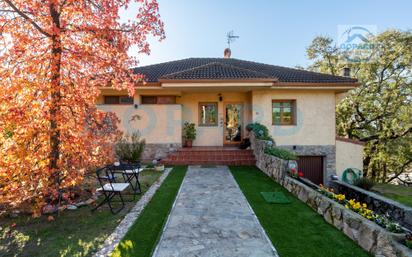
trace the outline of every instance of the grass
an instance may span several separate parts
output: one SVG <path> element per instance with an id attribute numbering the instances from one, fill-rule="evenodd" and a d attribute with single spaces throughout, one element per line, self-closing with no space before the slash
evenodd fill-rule
<path id="1" fill-rule="evenodd" d="M 55 216 L 55 221 L 49 222 L 46 217 L 34 218 L 23 216 L 15 218 L 2 218 L 0 221 L 0 256 L 16 256 L 33 257 L 38 256 L 45 257 L 68 256 L 78 257 L 91 256 L 102 244 L 107 237 L 114 229 L 133 206 L 140 196 L 137 196 L 135 201 L 126 203 L 125 207 L 121 212 L 116 215 L 112 215 L 106 204 L 92 213 L 89 206 L 80 208 L 74 211 L 66 210 L 59 217 Z M 143 171 L 140 177 L 143 192 L 146 192 L 149 187 L 160 177 L 161 173 L 152 171 Z M 131 200 L 133 196 L 125 196 L 126 200 Z M 15 227 L 11 226 L 15 223 Z"/>
<path id="2" fill-rule="evenodd" d="M 371 256 L 350 239 L 341 232 L 331 225 L 325 222 L 324 219 L 304 203 L 299 200 L 282 187 L 267 176 L 256 167 L 230 167 L 231 171 L 240 187 L 253 209 L 262 225 L 278 252 L 280 256 L 285 257 L 351 257 L 349 256 L 358 257 Z M 267 204 L 259 192 L 282 191 L 293 202 L 290 204 Z"/>
<path id="3" fill-rule="evenodd" d="M 150 257 L 156 246 L 157 242 L 160 237 L 162 230 L 184 177 L 187 169 L 186 167 L 175 167 L 163 183 L 141 214 L 141 215 L 135 223 L 129 230 L 113 253 L 111 257 L 127 257 L 131 256 L 146 257 Z"/>
<path id="4" fill-rule="evenodd" d="M 400 185 L 386 184 L 376 184 L 372 189 L 372 191 L 374 191 L 384 196 L 399 202 L 405 205 L 412 207 L 412 187 L 408 187 Z"/>

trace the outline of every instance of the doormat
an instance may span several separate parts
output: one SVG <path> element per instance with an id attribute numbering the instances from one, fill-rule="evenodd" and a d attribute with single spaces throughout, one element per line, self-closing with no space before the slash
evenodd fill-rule
<path id="1" fill-rule="evenodd" d="M 269 203 L 273 203 L 284 204 L 291 203 L 291 201 L 285 196 L 283 192 L 260 192 L 265 201 Z"/>

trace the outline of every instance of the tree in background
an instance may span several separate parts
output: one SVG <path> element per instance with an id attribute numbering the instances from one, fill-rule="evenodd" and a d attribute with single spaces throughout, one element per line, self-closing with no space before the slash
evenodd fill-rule
<path id="1" fill-rule="evenodd" d="M 351 69 L 352 76 L 358 78 L 361 86 L 351 91 L 337 106 L 337 128 L 338 134 L 365 142 L 364 171 L 366 175 L 379 182 L 386 182 L 394 179 L 404 172 L 412 170 L 412 38 L 412 33 L 393 30 L 389 30 L 373 37 L 369 41 L 375 46 L 368 62 L 346 62 L 346 53 L 342 51 L 335 45 L 332 39 L 325 37 L 316 37 L 307 49 L 308 58 L 314 62 L 309 68 L 311 70 L 338 75 L 343 68 L 347 67 Z"/>
<path id="2" fill-rule="evenodd" d="M 95 106 L 96 99 L 99 94 L 99 86 L 110 86 L 119 90 L 128 90 L 130 95 L 134 95 L 134 84 L 141 76 L 130 73 L 130 67 L 137 64 L 137 59 L 130 57 L 127 53 L 131 46 L 136 45 L 140 53 L 149 53 L 148 35 L 164 38 L 163 24 L 160 19 L 156 0 L 15 0 L 1 0 L 0 5 L 0 79 L 1 83 L 0 108 L 0 208 L 14 209 L 19 207 L 24 203 L 32 207 L 34 214 L 38 215 L 41 208 L 46 202 L 52 201 L 58 196 L 59 189 L 79 184 L 82 180 L 85 169 L 102 165 L 113 158 L 112 147 L 107 146 L 119 138 L 120 133 L 117 127 L 118 120 L 114 114 L 106 114 L 97 110 Z M 139 5 L 135 19 L 125 22 L 120 21 L 119 12 L 135 2 Z"/>

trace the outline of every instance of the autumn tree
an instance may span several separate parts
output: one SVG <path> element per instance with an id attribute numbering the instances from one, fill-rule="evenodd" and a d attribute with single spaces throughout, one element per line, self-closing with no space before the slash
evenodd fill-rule
<path id="1" fill-rule="evenodd" d="M 351 76 L 358 78 L 361 86 L 349 92 L 347 96 L 337 107 L 337 129 L 339 134 L 365 142 L 364 171 L 366 175 L 380 182 L 386 182 L 394 179 L 404 172 L 412 170 L 412 33 L 394 30 L 390 30 L 370 38 L 370 43 L 374 46 L 367 60 L 360 62 L 348 62 L 346 52 L 337 47 L 331 38 L 317 36 L 307 50 L 308 58 L 313 61 L 308 69 L 337 75 L 345 67 L 351 68 Z"/>
<path id="2" fill-rule="evenodd" d="M 130 73 L 130 67 L 137 65 L 137 60 L 127 54 L 131 46 L 137 46 L 139 53 L 149 53 L 148 35 L 163 38 L 163 25 L 160 19 L 157 0 L 0 0 L 0 79 L 1 83 L 0 108 L 0 205 L 10 209 L 17 208 L 23 203 L 29 203 L 37 215 L 43 204 L 55 198 L 60 188 L 76 185 L 81 182 L 85 169 L 98 166 L 110 161 L 113 155 L 111 145 L 121 135 L 117 127 L 118 120 L 115 115 L 101 112 L 96 109 L 95 102 L 101 86 L 110 86 L 119 90 L 127 90 L 130 95 L 134 95 L 134 83 L 143 77 Z M 122 23 L 119 16 L 120 11 L 127 8 L 131 4 L 138 4 L 137 16 L 130 20 Z"/>

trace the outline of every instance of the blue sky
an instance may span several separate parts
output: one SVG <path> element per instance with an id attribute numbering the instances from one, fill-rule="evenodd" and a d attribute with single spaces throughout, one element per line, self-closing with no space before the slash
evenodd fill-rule
<path id="1" fill-rule="evenodd" d="M 392 0 L 388 1 L 376 0 L 345 0 L 341 1 L 315 0 L 309 1 L 299 0 L 265 0 L 246 1 L 242 0 L 159 0 L 160 13 L 165 24 L 166 37 L 165 41 L 150 40 L 152 44 L 152 51 L 150 56 L 143 56 L 139 55 L 140 65 L 145 65 L 190 57 L 223 57 L 223 51 L 226 46 L 226 33 L 232 29 L 240 38 L 231 45 L 232 57 L 266 63 L 293 67 L 297 65 L 305 66 L 309 63 L 306 57 L 305 50 L 313 38 L 319 35 L 328 35 L 336 40 L 339 25 L 372 25 L 377 27 L 378 32 L 391 28 L 406 30 L 412 29 L 412 0 Z M 132 18 L 135 9 L 133 4 L 128 11 L 122 14 L 122 18 Z M 132 49 L 129 54 L 137 55 L 136 50 Z"/>

